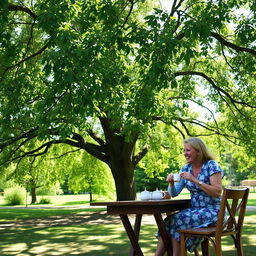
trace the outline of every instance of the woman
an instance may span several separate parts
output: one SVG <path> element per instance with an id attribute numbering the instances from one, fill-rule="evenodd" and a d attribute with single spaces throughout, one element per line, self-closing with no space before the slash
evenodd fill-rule
<path id="1" fill-rule="evenodd" d="M 190 192 L 191 196 L 191 207 L 169 216 L 165 219 L 166 227 L 172 238 L 173 256 L 180 256 L 180 235 L 177 230 L 181 229 L 205 227 L 216 223 L 220 207 L 221 195 L 222 188 L 221 181 L 223 176 L 223 172 L 219 165 L 216 162 L 203 141 L 198 138 L 191 138 L 184 141 L 184 154 L 187 164 L 183 166 L 180 172 L 181 180 L 174 183 L 173 176 L 171 173 L 166 177 L 169 183 L 168 192 L 172 197 L 179 195 L 183 188 L 187 188 Z M 189 239 L 188 238 L 186 245 L 188 250 L 192 252 L 199 245 L 201 238 L 194 237 Z M 165 253 L 165 248 L 162 240 L 158 234 L 159 240 L 155 256 L 161 256 Z"/>

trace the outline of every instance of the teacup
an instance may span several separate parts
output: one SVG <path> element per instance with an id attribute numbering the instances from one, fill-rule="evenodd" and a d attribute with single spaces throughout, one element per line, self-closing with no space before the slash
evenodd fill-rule
<path id="1" fill-rule="evenodd" d="M 179 173 L 177 174 L 173 174 L 174 183 L 175 182 L 179 182 L 181 177 Z"/>

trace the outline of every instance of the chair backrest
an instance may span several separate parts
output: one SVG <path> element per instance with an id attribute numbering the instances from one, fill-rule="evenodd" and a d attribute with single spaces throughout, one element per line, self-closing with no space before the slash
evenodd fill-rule
<path id="1" fill-rule="evenodd" d="M 241 231 L 243 224 L 246 208 L 249 192 L 249 188 L 245 188 L 235 189 L 224 188 L 222 196 L 222 198 L 220 210 L 217 223 L 216 224 L 216 236 L 220 236 L 223 232 L 235 231 L 236 232 L 241 232 Z"/>

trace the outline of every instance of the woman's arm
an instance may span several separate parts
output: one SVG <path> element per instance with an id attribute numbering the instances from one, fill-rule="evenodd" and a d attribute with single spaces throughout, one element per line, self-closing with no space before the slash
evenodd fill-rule
<path id="1" fill-rule="evenodd" d="M 184 187 L 185 186 L 185 182 L 186 181 L 182 180 L 179 182 L 174 182 L 173 178 L 173 174 L 169 174 L 167 177 L 166 181 L 169 182 L 168 190 L 168 194 L 169 193 L 171 197 L 175 197 L 180 194 L 180 193 Z"/>

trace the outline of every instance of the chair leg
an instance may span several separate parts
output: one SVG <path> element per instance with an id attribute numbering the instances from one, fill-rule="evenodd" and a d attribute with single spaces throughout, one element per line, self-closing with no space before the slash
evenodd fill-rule
<path id="1" fill-rule="evenodd" d="M 181 256 L 187 256 L 186 243 L 186 238 L 184 233 L 181 233 L 180 238 L 180 246 Z"/>
<path id="2" fill-rule="evenodd" d="M 243 250 L 242 246 L 241 235 L 237 234 L 234 239 L 235 244 L 237 251 L 237 255 L 239 256 L 243 256 Z"/>
<path id="3" fill-rule="evenodd" d="M 221 238 L 219 239 L 215 239 L 215 247 L 214 245 L 215 249 L 214 247 L 215 253 L 215 255 L 218 256 L 222 256 L 222 249 L 221 242 Z"/>
<path id="4" fill-rule="evenodd" d="M 202 250 L 202 255 L 205 256 L 210 256 L 209 251 L 209 242 L 208 238 L 204 237 L 204 239 L 201 244 Z"/>

